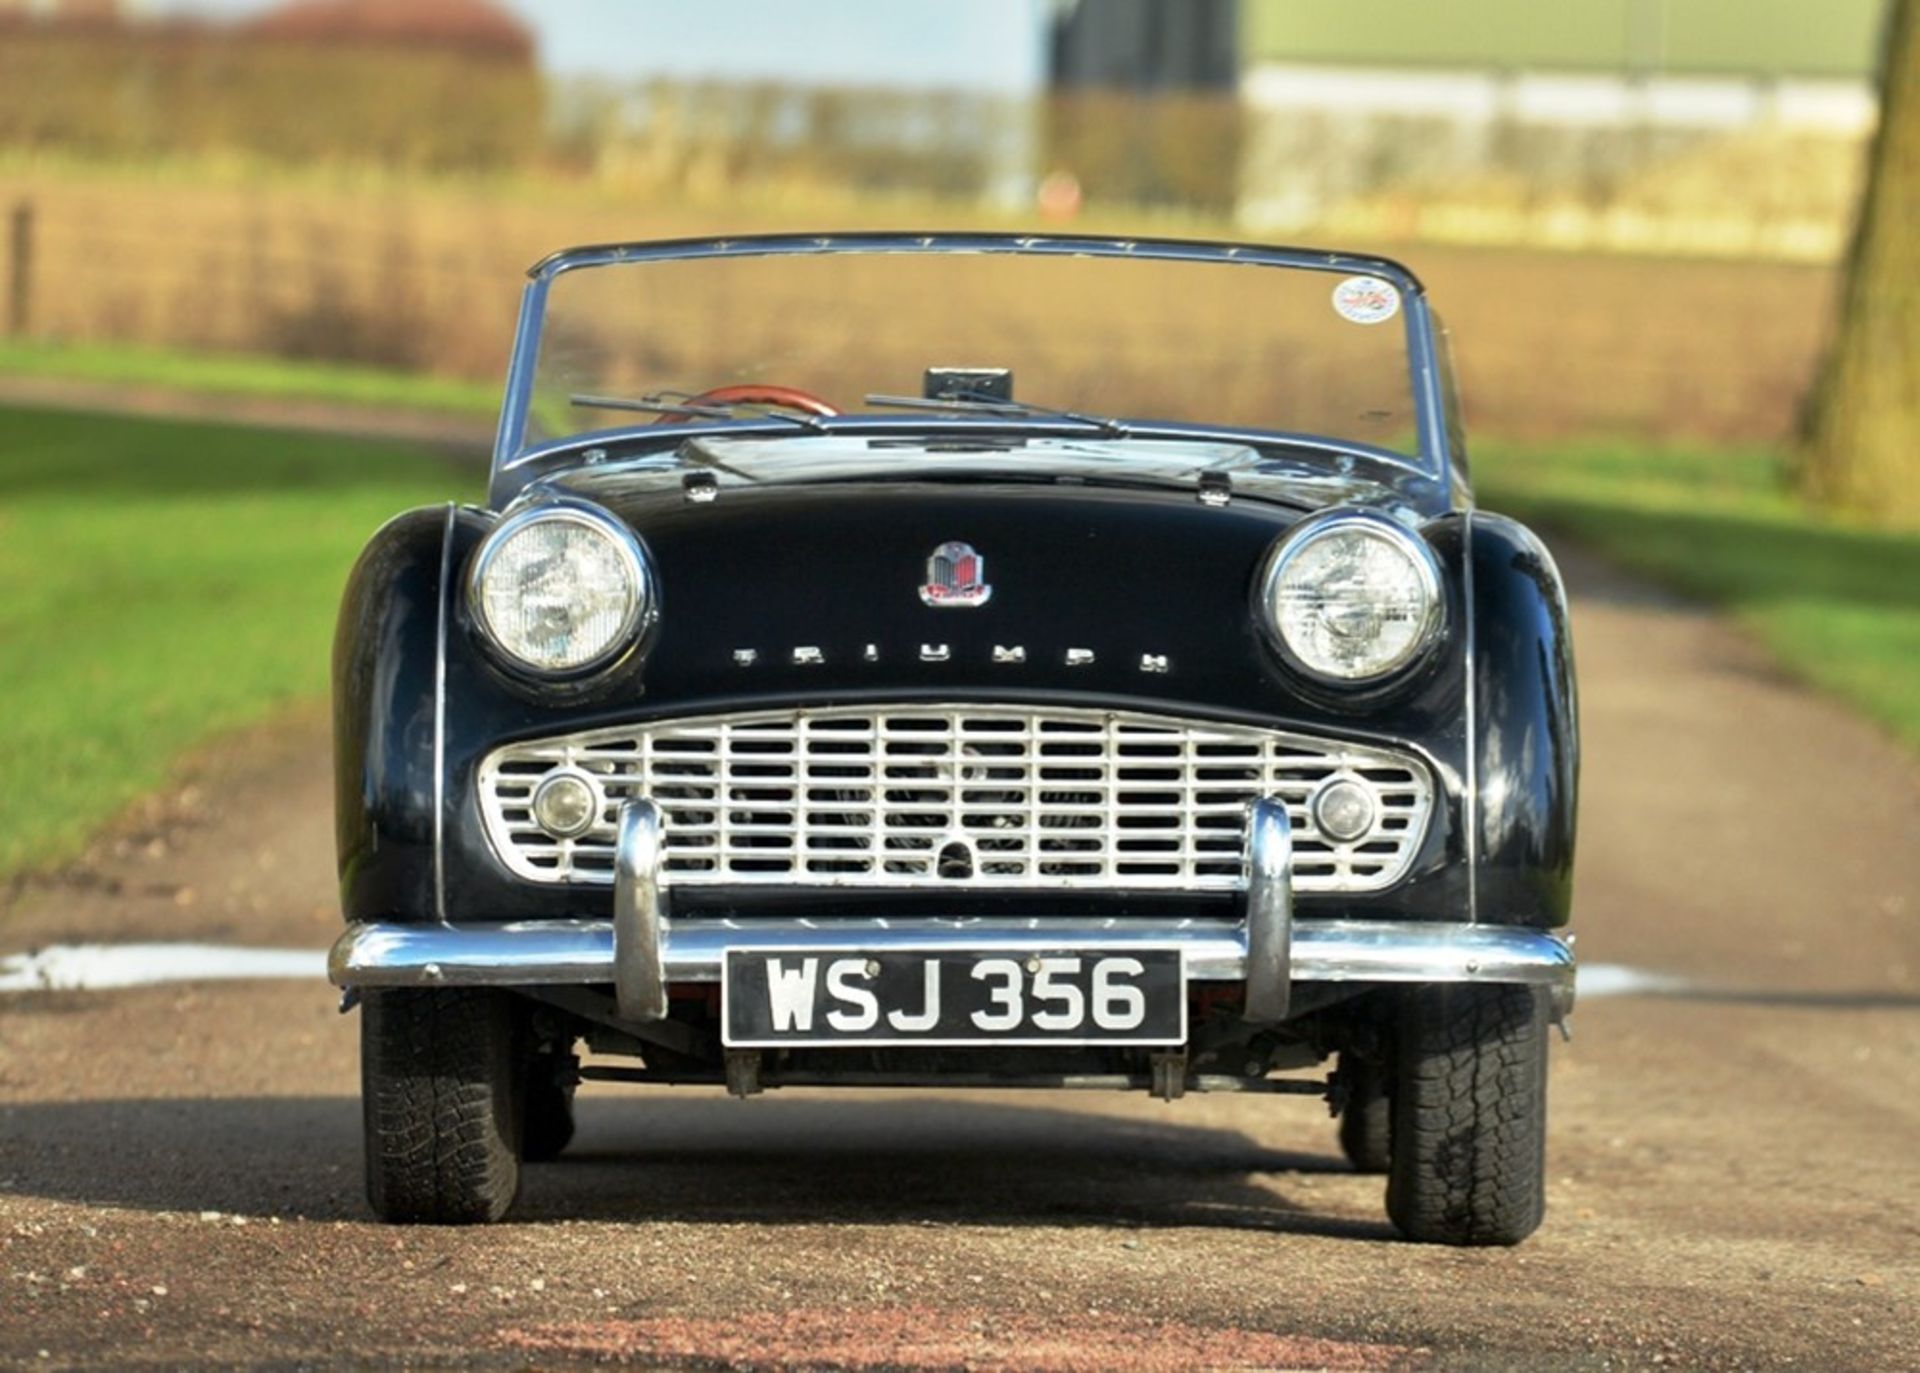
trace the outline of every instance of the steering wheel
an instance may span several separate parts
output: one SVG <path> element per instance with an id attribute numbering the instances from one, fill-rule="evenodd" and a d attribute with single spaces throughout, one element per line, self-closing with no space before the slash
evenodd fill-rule
<path id="1" fill-rule="evenodd" d="M 727 405 L 747 403 L 767 405 L 794 410 L 821 417 L 836 417 L 842 413 L 838 408 L 815 394 L 798 388 L 776 384 L 749 382 L 716 387 L 687 398 L 684 403 L 690 407 Z M 676 411 L 659 417 L 654 424 L 684 423 L 699 417 L 687 411 Z"/>

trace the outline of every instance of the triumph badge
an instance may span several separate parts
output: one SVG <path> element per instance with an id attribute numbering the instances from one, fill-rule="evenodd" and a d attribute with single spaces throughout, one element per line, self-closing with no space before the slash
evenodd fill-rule
<path id="1" fill-rule="evenodd" d="M 927 559 L 927 582 L 920 589 L 920 598 L 929 607 L 973 608 L 986 604 L 993 590 L 984 578 L 984 559 L 970 544 L 955 541 L 940 544 Z"/>

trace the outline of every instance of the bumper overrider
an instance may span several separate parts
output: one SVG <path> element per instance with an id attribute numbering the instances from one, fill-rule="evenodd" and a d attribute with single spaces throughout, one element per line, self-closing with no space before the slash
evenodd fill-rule
<path id="1" fill-rule="evenodd" d="M 354 923 L 330 951 L 329 979 L 342 988 L 613 985 L 619 1017 L 643 1023 L 667 1016 L 669 984 L 719 983 L 728 948 L 776 943 L 787 949 L 1061 951 L 1083 946 L 1111 949 L 1133 944 L 1181 948 L 1189 980 L 1246 983 L 1245 1018 L 1271 1024 L 1288 1018 L 1294 983 L 1500 983 L 1538 985 L 1549 991 L 1555 1018 L 1565 1017 L 1573 1005 L 1575 962 L 1571 942 L 1545 930 L 1495 924 L 1293 919 L 1290 822 L 1283 804 L 1269 797 L 1250 807 L 1246 911 L 1243 918 L 893 918 L 889 917 L 670 919 L 661 875 L 664 839 L 660 810 L 650 799 L 628 801 L 619 812 L 614 918 L 500 923 Z"/>

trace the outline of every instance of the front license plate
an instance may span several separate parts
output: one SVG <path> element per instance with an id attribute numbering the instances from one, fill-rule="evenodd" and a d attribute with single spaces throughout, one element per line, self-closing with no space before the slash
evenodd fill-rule
<path id="1" fill-rule="evenodd" d="M 1187 1001 L 1182 951 L 1166 948 L 1026 952 L 734 949 L 727 950 L 722 988 L 723 1042 L 731 1047 L 781 1047 L 853 1044 L 926 1045 L 1165 1045 L 1185 1042 Z"/>

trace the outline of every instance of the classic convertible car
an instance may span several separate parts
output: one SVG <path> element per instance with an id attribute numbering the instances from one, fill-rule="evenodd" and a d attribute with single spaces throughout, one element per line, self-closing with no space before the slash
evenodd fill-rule
<path id="1" fill-rule="evenodd" d="M 1541 1221 L 1547 1027 L 1568 1014 L 1577 733 L 1565 599 L 1549 553 L 1524 527 L 1474 508 L 1443 333 L 1412 273 L 1381 257 L 1196 242 L 939 234 L 764 237 L 583 247 L 536 264 L 525 290 L 486 503 L 406 512 L 375 534 L 346 589 L 336 647 L 337 842 L 346 922 L 330 974 L 362 1008 L 366 1172 L 373 1210 L 392 1222 L 492 1221 L 514 1203 L 523 1164 L 565 1149 L 579 1080 L 720 1085 L 739 1097 L 785 1087 L 1032 1087 L 1317 1095 L 1331 1107 L 1353 1166 L 1386 1174 L 1386 1212 L 1406 1237 L 1455 1244 L 1516 1243 Z"/>

